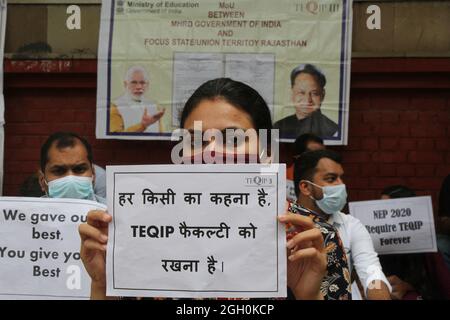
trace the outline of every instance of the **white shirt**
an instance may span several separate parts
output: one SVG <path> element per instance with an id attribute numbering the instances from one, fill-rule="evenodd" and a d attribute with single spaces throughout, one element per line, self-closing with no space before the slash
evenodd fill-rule
<path id="1" fill-rule="evenodd" d="M 357 284 L 356 281 L 354 281 L 351 286 L 351 290 L 352 300 L 363 300 L 363 299 L 360 292 Z"/>
<path id="2" fill-rule="evenodd" d="M 376 252 L 373 246 L 372 240 L 369 233 L 360 220 L 350 215 L 339 212 L 332 215 L 328 221 L 331 224 L 336 228 L 342 241 L 347 257 L 350 274 L 353 268 L 355 268 L 366 293 L 370 283 L 375 280 L 380 280 L 384 282 L 392 293 L 392 288 L 383 272 Z"/>
<path id="3" fill-rule="evenodd" d="M 141 122 L 145 109 L 147 109 L 148 115 L 152 115 L 157 114 L 158 110 L 156 105 L 147 100 L 140 100 L 142 101 L 133 100 L 131 96 L 127 93 L 122 96 L 116 99 L 115 103 L 120 114 L 124 122 L 124 129 L 139 123 Z M 144 132 L 152 132 L 154 133 L 159 132 L 159 121 L 158 121 L 148 126 Z"/>

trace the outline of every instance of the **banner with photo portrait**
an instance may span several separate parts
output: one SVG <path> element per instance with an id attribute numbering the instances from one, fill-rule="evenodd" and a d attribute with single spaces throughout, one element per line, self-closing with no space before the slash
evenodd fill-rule
<path id="1" fill-rule="evenodd" d="M 347 145 L 352 17 L 352 0 L 251 0 L 241 1 L 191 0 L 171 1 L 149 0 L 109 0 L 102 3 L 98 64 L 97 118 L 96 129 L 97 138 L 120 139 L 170 140 L 172 131 L 179 127 L 180 113 L 187 99 L 203 82 L 220 77 L 226 77 L 246 83 L 258 91 L 267 103 L 271 111 L 274 127 L 280 129 L 280 137 L 282 142 L 293 142 L 296 137 L 304 133 L 313 133 L 322 137 L 328 145 Z"/>

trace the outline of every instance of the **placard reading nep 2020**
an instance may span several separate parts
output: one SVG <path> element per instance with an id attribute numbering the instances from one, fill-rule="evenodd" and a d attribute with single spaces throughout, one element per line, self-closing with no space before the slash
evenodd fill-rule
<path id="1" fill-rule="evenodd" d="M 371 236 L 374 244 L 375 250 L 380 254 L 420 253 L 421 252 L 436 252 L 437 248 L 432 206 L 430 196 L 416 197 L 396 199 L 371 201 L 353 202 L 349 203 L 350 214 L 358 218 L 365 225 Z"/>

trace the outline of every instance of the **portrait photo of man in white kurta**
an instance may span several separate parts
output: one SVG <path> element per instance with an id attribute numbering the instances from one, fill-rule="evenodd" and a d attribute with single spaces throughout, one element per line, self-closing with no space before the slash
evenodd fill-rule
<path id="1" fill-rule="evenodd" d="M 132 66 L 127 71 L 124 80 L 125 93 L 116 99 L 111 103 L 110 114 L 110 131 L 115 132 L 158 133 L 163 131 L 162 124 L 160 120 L 164 114 L 165 110 L 159 107 L 153 102 L 148 99 L 144 96 L 150 87 L 150 80 L 147 71 L 142 66 Z"/>

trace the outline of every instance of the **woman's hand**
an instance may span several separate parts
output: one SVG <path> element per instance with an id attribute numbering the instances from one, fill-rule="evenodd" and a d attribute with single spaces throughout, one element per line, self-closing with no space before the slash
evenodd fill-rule
<path id="1" fill-rule="evenodd" d="M 320 289 L 323 279 L 327 271 L 327 256 L 324 246 L 323 237 L 320 231 L 315 226 L 311 218 L 295 214 L 286 214 L 279 217 L 279 221 L 283 223 L 289 223 L 295 226 L 299 229 L 303 230 L 294 236 L 287 244 L 287 254 L 288 258 L 287 265 L 287 280 L 289 288 L 293 291 L 296 299 L 304 299 L 308 300 L 323 299 Z"/>
<path id="2" fill-rule="evenodd" d="M 91 298 L 106 298 L 106 252 L 108 237 L 108 224 L 111 222 L 112 218 L 106 211 L 96 210 L 91 210 L 87 216 L 87 223 L 81 224 L 79 227 L 79 232 L 81 239 L 81 244 L 80 255 L 85 268 L 92 280 L 91 287 Z"/>

